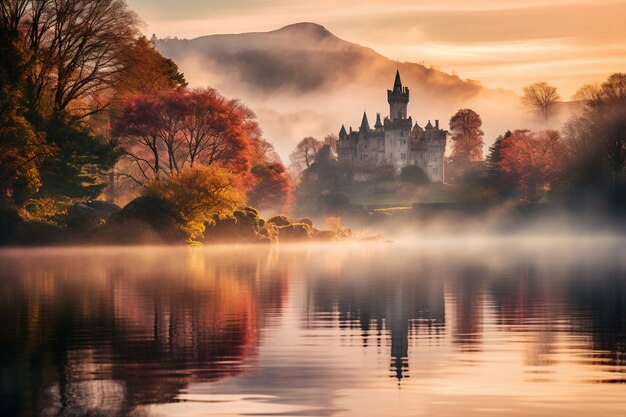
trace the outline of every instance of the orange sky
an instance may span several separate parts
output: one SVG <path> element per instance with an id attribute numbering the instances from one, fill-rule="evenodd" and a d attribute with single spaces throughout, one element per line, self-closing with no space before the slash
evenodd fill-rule
<path id="1" fill-rule="evenodd" d="M 175 1 L 127 0 L 144 21 L 146 34 L 156 33 L 158 37 L 175 36 L 188 38 L 217 33 L 233 33 L 273 30 L 294 22 L 309 21 L 321 24 L 341 38 L 370 47 L 389 58 L 435 65 L 447 72 L 454 72 L 462 78 L 475 79 L 490 87 L 501 87 L 520 92 L 524 85 L 539 80 L 546 80 L 558 86 L 564 99 L 569 98 L 581 84 L 602 81 L 612 72 L 626 71 L 626 1 L 593 0 L 450 0 L 443 2 L 419 0 L 313 0 L 298 1 L 288 0 L 179 0 Z"/>

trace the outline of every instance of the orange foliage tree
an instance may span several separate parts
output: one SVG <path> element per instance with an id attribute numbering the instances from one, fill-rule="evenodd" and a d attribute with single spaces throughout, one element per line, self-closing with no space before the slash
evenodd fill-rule
<path id="1" fill-rule="evenodd" d="M 501 156 L 499 163 L 506 180 L 518 188 L 524 200 L 533 203 L 537 202 L 541 197 L 540 188 L 547 189 L 554 186 L 554 182 L 558 180 L 563 164 L 563 149 L 562 140 L 559 132 L 551 130 L 539 132 L 532 132 L 528 130 L 515 130 L 512 134 L 502 141 L 500 150 Z"/>
<path id="2" fill-rule="evenodd" d="M 479 115 L 474 111 L 470 109 L 460 109 L 450 120 L 451 137 L 453 144 L 452 155 L 452 159 L 458 162 L 472 162 L 482 160 L 482 155 L 483 139 L 484 133 L 481 129 L 482 121 Z"/>

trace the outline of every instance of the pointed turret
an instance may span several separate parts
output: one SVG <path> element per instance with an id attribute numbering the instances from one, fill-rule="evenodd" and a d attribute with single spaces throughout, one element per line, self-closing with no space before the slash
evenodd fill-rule
<path id="1" fill-rule="evenodd" d="M 347 134 L 344 124 L 343 126 L 342 124 L 341 129 L 339 133 L 339 137 L 343 137 L 347 135 Z"/>
<path id="2" fill-rule="evenodd" d="M 366 112 L 364 112 L 362 122 L 359 130 L 365 132 L 369 132 L 370 128 Z"/>
<path id="3" fill-rule="evenodd" d="M 402 86 L 402 82 L 400 77 L 399 68 L 396 73 L 394 84 L 392 90 L 387 90 L 388 102 L 390 106 L 390 120 L 403 120 L 407 118 L 407 107 L 409 100 L 409 89 Z"/>
<path id="4" fill-rule="evenodd" d="M 383 123 L 382 125 L 380 113 L 377 113 L 376 122 L 374 126 L 375 129 L 379 130 L 383 128 Z"/>
<path id="5" fill-rule="evenodd" d="M 395 92 L 402 92 L 402 84 L 399 72 L 399 68 L 396 73 L 393 90 Z"/>
<path id="6" fill-rule="evenodd" d="M 430 119 L 425 127 L 427 129 L 433 129 L 433 124 L 432 126 Z"/>

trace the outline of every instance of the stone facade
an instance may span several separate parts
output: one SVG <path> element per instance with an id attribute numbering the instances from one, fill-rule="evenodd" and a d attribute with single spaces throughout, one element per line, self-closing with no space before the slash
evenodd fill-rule
<path id="1" fill-rule="evenodd" d="M 382 121 L 379 113 L 372 130 L 365 112 L 358 131 L 353 131 L 351 127 L 348 132 L 343 125 L 338 136 L 337 149 L 339 164 L 349 164 L 362 172 L 378 166 L 393 165 L 398 173 L 406 165 L 416 165 L 422 169 L 431 182 L 443 182 L 444 176 L 444 157 L 447 135 L 447 131 L 439 128 L 439 121 L 436 119 L 434 127 L 429 120 L 424 128 L 413 122 L 411 117 L 407 117 L 407 108 L 409 100 L 409 87 L 403 87 L 398 70 L 395 80 L 393 89 L 386 91 L 391 114 Z"/>

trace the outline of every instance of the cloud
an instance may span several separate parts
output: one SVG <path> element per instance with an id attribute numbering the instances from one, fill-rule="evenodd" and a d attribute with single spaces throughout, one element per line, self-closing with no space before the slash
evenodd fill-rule
<path id="1" fill-rule="evenodd" d="M 549 79 L 562 89 L 563 96 L 571 96 L 582 83 L 601 81 L 609 74 L 626 68 L 626 25 L 622 24 L 626 11 L 626 1 L 598 0 L 520 0 L 452 0 L 444 2 L 401 0 L 390 2 L 378 0 L 318 0 L 314 1 L 260 0 L 207 1 L 185 0 L 174 2 L 156 2 L 145 0 L 129 0 L 130 4 L 148 21 L 147 33 L 156 32 L 158 36 L 194 37 L 214 33 L 236 33 L 272 30 L 297 21 L 313 21 L 323 24 L 339 37 L 367 46 L 388 57 L 402 61 L 423 62 L 440 66 L 444 70 L 457 73 L 464 78 L 475 78 L 492 87 L 497 86 L 520 91 L 532 74 L 532 81 Z M 559 67 L 557 78 L 548 70 Z M 260 66 L 273 64 L 266 60 L 258 62 Z M 257 58 L 253 56 L 240 56 L 242 60 Z M 320 81 L 312 77 L 312 85 Z M 569 72 L 560 71 L 568 65 Z M 597 70 L 593 71 L 592 66 L 597 64 Z M 523 66 L 524 62 L 534 67 Z"/>

